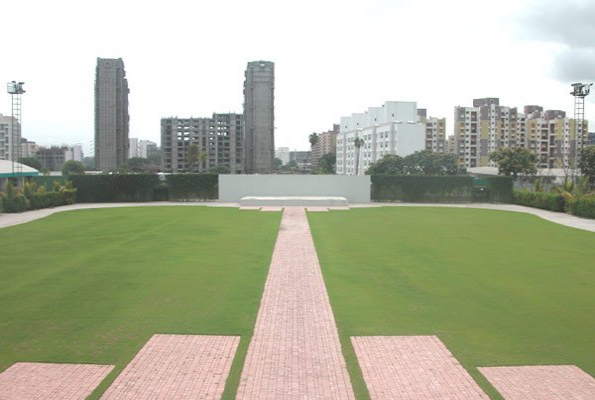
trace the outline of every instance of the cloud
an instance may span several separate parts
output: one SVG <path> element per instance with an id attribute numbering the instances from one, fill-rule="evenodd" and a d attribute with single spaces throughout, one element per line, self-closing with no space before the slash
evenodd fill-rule
<path id="1" fill-rule="evenodd" d="M 521 28 L 529 39 L 561 45 L 555 56 L 553 68 L 553 75 L 555 79 L 565 82 L 582 80 L 587 81 L 595 81 L 595 2 L 588 0 L 578 1 L 539 1 L 534 3 L 532 8 L 526 12 L 521 21 Z"/>
<path id="2" fill-rule="evenodd" d="M 554 68 L 555 78 L 564 82 L 577 82 L 581 81 L 588 82 L 593 82 L 595 79 L 595 49 L 574 49 L 568 48 L 558 53 L 554 62 Z"/>

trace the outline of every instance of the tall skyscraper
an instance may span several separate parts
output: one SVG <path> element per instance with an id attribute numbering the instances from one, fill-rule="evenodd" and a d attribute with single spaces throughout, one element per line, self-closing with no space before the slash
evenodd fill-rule
<path id="1" fill-rule="evenodd" d="M 244 142 L 245 155 L 244 160 L 244 171 L 249 174 L 270 172 L 272 168 L 275 151 L 274 142 L 274 63 L 269 61 L 256 61 L 248 63 L 245 74 L 244 89 L 244 121 L 245 125 Z"/>
<path id="2" fill-rule="evenodd" d="M 107 59 L 97 58 L 95 89 L 95 161 L 96 169 L 103 171 L 115 169 L 125 164 L 128 157 L 129 136 L 129 124 L 128 101 L 129 88 L 122 59 Z"/>

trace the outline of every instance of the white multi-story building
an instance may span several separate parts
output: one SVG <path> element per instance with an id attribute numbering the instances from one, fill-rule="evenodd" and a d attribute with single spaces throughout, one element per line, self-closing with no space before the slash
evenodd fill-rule
<path id="1" fill-rule="evenodd" d="M 20 155 L 18 150 L 20 141 L 20 126 L 18 121 L 11 116 L 4 116 L 0 113 L 0 159 L 5 160 L 12 160 L 17 161 Z M 12 132 L 14 127 L 14 133 Z"/>
<path id="2" fill-rule="evenodd" d="M 275 157 L 281 160 L 282 161 L 282 165 L 285 165 L 289 163 L 290 159 L 290 151 L 289 147 L 277 147 L 275 151 Z"/>
<path id="3" fill-rule="evenodd" d="M 419 122 L 416 102 L 387 101 L 382 107 L 370 107 L 366 113 L 355 113 L 348 117 L 341 117 L 340 131 L 337 137 L 336 151 L 337 155 L 336 168 L 337 174 L 350 175 L 363 175 L 369 166 L 374 162 L 389 154 L 399 155 L 403 157 L 425 149 L 425 124 Z M 358 149 L 354 144 L 356 137 L 364 141 Z"/>
<path id="4" fill-rule="evenodd" d="M 129 138 L 129 153 L 128 158 L 146 158 L 154 152 L 157 147 L 156 143 L 149 140 L 141 140 L 137 138 Z"/>
<path id="5" fill-rule="evenodd" d="M 82 162 L 83 160 L 83 155 L 82 144 L 76 144 L 72 146 L 67 146 L 66 145 L 67 149 L 65 152 L 65 161 L 73 160 L 75 161 Z"/>

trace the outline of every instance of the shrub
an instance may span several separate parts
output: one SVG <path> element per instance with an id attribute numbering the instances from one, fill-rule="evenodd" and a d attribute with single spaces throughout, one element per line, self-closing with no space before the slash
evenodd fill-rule
<path id="1" fill-rule="evenodd" d="M 567 208 L 570 213 L 576 216 L 595 219 L 595 195 L 589 195 L 580 197 L 570 200 L 567 204 Z"/>
<path id="2" fill-rule="evenodd" d="M 473 194 L 473 178 L 469 176 L 435 176 L 393 175 L 371 175 L 372 184 L 371 199 L 378 201 L 395 201 L 418 202 L 471 202 Z"/>
<path id="3" fill-rule="evenodd" d="M 4 195 L 1 191 L 0 193 L 0 214 L 2 213 L 4 209 L 3 208 L 3 195 Z"/>
<path id="4" fill-rule="evenodd" d="M 207 200 L 216 200 L 218 197 L 218 175 L 214 174 L 175 174 L 166 176 L 167 185 L 169 188 L 169 199 L 178 201 Z"/>
<path id="5" fill-rule="evenodd" d="M 6 192 L 3 196 L 3 204 L 4 212 L 9 213 L 18 213 L 26 211 L 29 207 L 29 200 L 22 194 L 18 188 L 14 188 L 13 183 L 9 182 L 6 188 Z"/>
<path id="6" fill-rule="evenodd" d="M 525 190 L 514 190 L 514 203 L 516 204 L 559 212 L 565 212 L 566 200 L 561 194 L 542 192 L 536 192 Z"/>

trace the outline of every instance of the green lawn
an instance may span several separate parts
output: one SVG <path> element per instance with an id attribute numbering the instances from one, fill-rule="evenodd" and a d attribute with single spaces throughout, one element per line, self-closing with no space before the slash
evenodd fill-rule
<path id="1" fill-rule="evenodd" d="M 352 335 L 437 335 L 494 400 L 501 398 L 477 370 L 477 366 L 552 364 L 575 364 L 595 377 L 595 234 L 554 224 L 526 214 L 487 210 L 436 208 L 387 207 L 370 209 L 353 209 L 348 212 L 310 213 L 308 217 L 352 378 L 360 399 L 368 397 L 349 339 Z"/>
<path id="2" fill-rule="evenodd" d="M 243 336 L 227 387 L 226 398 L 230 398 L 238 382 L 240 369 L 254 325 L 280 222 L 281 213 L 240 212 L 236 209 L 197 207 L 142 207 L 75 211 L 62 213 L 30 223 L 0 230 L 2 249 L 0 269 L 0 372 L 18 361 L 116 364 L 115 369 L 92 397 L 97 398 L 151 336 L 155 333 L 213 334 Z"/>

